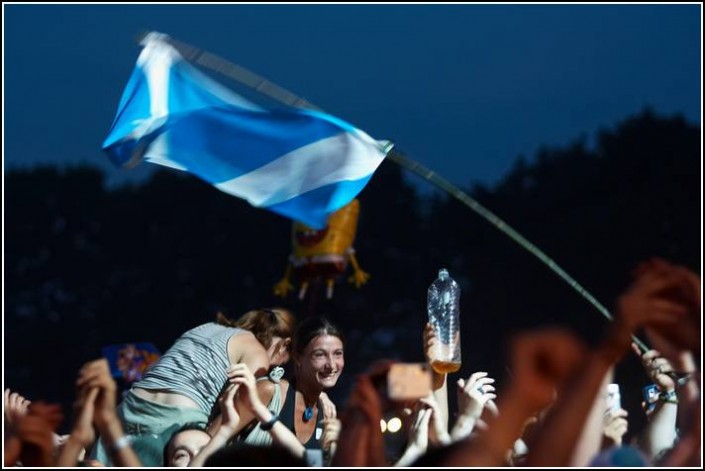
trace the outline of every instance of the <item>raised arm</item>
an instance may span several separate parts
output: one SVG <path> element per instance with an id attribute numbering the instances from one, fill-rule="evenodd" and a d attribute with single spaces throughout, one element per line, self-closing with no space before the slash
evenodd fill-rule
<path id="1" fill-rule="evenodd" d="M 63 446 L 57 460 L 57 466 L 62 467 L 73 467 L 77 466 L 81 453 L 95 442 L 95 434 L 92 423 L 94 417 L 95 401 L 99 392 L 98 388 L 83 388 L 78 390 L 76 401 L 74 405 L 74 423 L 70 434 Z"/>
<path id="2" fill-rule="evenodd" d="M 592 399 L 592 406 L 586 418 L 578 440 L 572 453 L 569 466 L 574 467 L 587 467 L 594 456 L 598 454 L 601 448 L 603 436 L 604 422 L 604 417 L 606 406 L 606 397 L 607 387 L 612 381 L 614 368 L 609 368 L 605 374 L 601 384 Z"/>
<path id="3" fill-rule="evenodd" d="M 432 381 L 433 393 L 440 409 L 439 411 L 440 415 L 436 419 L 441 421 L 446 431 L 448 430 L 449 418 L 448 392 L 447 379 L 447 374 L 443 373 L 439 373 L 432 369 Z M 438 342 L 431 324 L 426 323 L 423 333 L 424 353 L 427 361 L 430 363 L 431 353 L 436 346 Z"/>
<path id="4" fill-rule="evenodd" d="M 415 420 L 410 432 L 410 436 L 407 447 L 402 455 L 395 464 L 396 467 L 408 467 L 428 450 L 429 434 L 429 426 L 431 417 L 433 411 L 424 407 L 417 408 Z"/>
<path id="5" fill-rule="evenodd" d="M 94 424 L 103 440 L 110 445 L 108 449 L 113 461 L 117 466 L 136 467 L 141 467 L 141 463 L 134 452 L 123 432 L 122 426 L 116 414 L 116 403 L 117 385 L 111 376 L 107 360 L 102 359 L 89 362 L 81 368 L 76 385 L 80 388 L 90 389 L 95 388 L 99 390 L 95 401 Z"/>
<path id="6" fill-rule="evenodd" d="M 48 404 L 41 401 L 37 401 L 30 404 L 27 414 L 22 417 L 18 424 L 18 438 L 20 442 L 20 459 L 23 466 L 32 467 L 45 467 L 54 465 L 54 433 L 63 419 L 60 404 Z"/>
<path id="7" fill-rule="evenodd" d="M 221 448 L 241 429 L 240 422 L 240 417 L 235 407 L 234 399 L 239 387 L 234 384 L 230 384 L 221 395 L 218 400 L 220 412 L 220 421 L 211 439 L 189 463 L 189 467 L 202 467 L 208 457 Z"/>
<path id="8" fill-rule="evenodd" d="M 499 416 L 487 418 L 488 430 L 463 446 L 454 447 L 446 456 L 443 466 L 506 466 L 509 455 L 515 442 L 521 435 L 528 418 L 554 402 L 556 391 L 583 357 L 583 347 L 575 336 L 566 331 L 555 329 L 545 329 L 538 331 L 519 334 L 512 342 L 512 370 L 514 375 L 507 391 L 501 395 L 498 407 L 500 412 Z"/>
<path id="9" fill-rule="evenodd" d="M 617 447 L 621 447 L 623 442 L 623 437 L 626 433 L 628 429 L 628 422 L 627 418 L 628 414 L 626 410 L 621 408 L 617 410 L 610 409 L 605 413 L 603 419 L 603 448 Z"/>
<path id="10" fill-rule="evenodd" d="M 545 423 L 532 446 L 527 461 L 527 466 L 568 466 L 586 420 L 605 377 L 616 362 L 620 360 L 630 347 L 632 334 L 640 327 L 649 327 L 659 330 L 670 329 L 685 313 L 685 308 L 680 304 L 660 295 L 677 286 L 680 281 L 657 270 L 646 270 L 641 272 L 629 288 L 618 300 L 615 319 L 608 327 L 605 337 L 597 350 L 589 354 L 583 366 L 571 380 L 567 387 L 547 416 Z"/>
<path id="11" fill-rule="evenodd" d="M 266 350 L 251 332 L 245 331 L 232 336 L 229 340 L 228 345 L 228 356 L 231 364 L 225 372 L 232 385 L 233 374 L 235 365 L 241 364 L 245 364 L 252 373 L 257 377 L 266 376 L 270 365 L 270 360 Z M 236 395 L 235 402 L 240 420 L 236 434 L 248 425 L 255 417 L 250 409 L 242 406 L 239 395 Z M 221 418 L 219 414 L 209 426 L 209 433 L 213 434 L 217 430 L 220 425 Z"/>
<path id="12" fill-rule="evenodd" d="M 494 384 L 495 380 L 488 377 L 486 372 L 475 372 L 467 380 L 459 379 L 457 383 L 458 416 L 450 435 L 453 441 L 457 441 L 469 437 L 481 416 L 486 404 L 491 400 L 496 399 Z"/>
<path id="13" fill-rule="evenodd" d="M 673 372 L 673 368 L 667 360 L 661 356 L 657 350 L 650 350 L 641 355 L 642 363 L 648 375 L 658 388 L 660 393 L 654 409 L 649 415 L 649 421 L 642 434 L 641 448 L 652 461 L 657 455 L 673 446 L 677 439 L 676 425 L 678 410 L 678 401 L 676 393 L 676 383 L 669 374 Z M 638 349 L 634 350 L 639 353 Z"/>
<path id="14" fill-rule="evenodd" d="M 348 404 L 341 418 L 342 428 L 332 466 L 356 467 L 367 466 L 387 466 L 384 450 L 384 441 L 380 427 L 383 408 L 383 400 L 380 396 L 375 386 L 375 381 L 389 369 L 389 363 L 385 365 L 381 362 L 372 368 L 372 373 L 359 375 L 348 400 Z"/>
<path id="15" fill-rule="evenodd" d="M 294 455 L 303 458 L 305 449 L 296 436 L 292 431 L 279 421 L 278 413 L 272 413 L 262 401 L 259 395 L 255 377 L 245 364 L 241 364 L 233 366 L 233 372 L 230 381 L 235 385 L 239 386 L 240 390 L 238 396 L 242 398 L 243 403 L 246 407 L 260 423 L 262 429 L 270 433 L 274 442 L 284 447 Z"/>
<path id="16" fill-rule="evenodd" d="M 4 462 L 5 466 L 14 466 L 19 456 L 21 448 L 21 444 L 17 435 L 19 422 L 27 414 L 28 408 L 31 402 L 18 393 L 14 392 L 9 389 L 5 389 L 4 394 L 4 457 Z"/>

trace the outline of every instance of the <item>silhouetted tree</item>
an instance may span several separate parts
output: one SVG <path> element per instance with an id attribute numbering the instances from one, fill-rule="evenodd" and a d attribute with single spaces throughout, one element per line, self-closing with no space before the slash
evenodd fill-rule
<path id="1" fill-rule="evenodd" d="M 442 266 L 461 284 L 463 375 L 482 369 L 501 380 L 505 372 L 502 350 L 511 333 L 533 326 L 557 323 L 571 327 L 593 342 L 605 323 L 597 311 L 539 261 L 454 199 L 436 196 L 423 202 L 397 165 L 385 161 L 361 195 L 361 213 L 355 246 L 361 266 L 373 276 L 360 291 L 342 281 L 329 302 L 319 293 L 318 303 L 273 297 L 272 286 L 282 275 L 290 249 L 291 221 L 236 199 L 189 175 L 160 169 L 145 185 L 106 189 L 102 173 L 90 168 L 15 170 L 5 175 L 5 385 L 31 397 L 62 401 L 67 409 L 73 398 L 74 375 L 80 365 L 111 343 L 149 340 L 164 351 L 186 329 L 213 318 L 217 310 L 233 316 L 260 305 L 283 305 L 302 315 L 314 312 L 332 317 L 347 333 L 346 371 L 334 399 L 344 400 L 356 372 L 382 357 L 421 362 L 421 330 L 425 320 L 426 290 Z M 647 110 L 609 130 L 601 131 L 592 150 L 582 137 L 564 148 L 543 148 L 532 160 L 522 158 L 496 187 L 475 186 L 469 193 L 551 256 L 608 307 L 626 284 L 636 262 L 658 255 L 698 270 L 700 259 L 700 130 L 679 117 L 660 117 Z M 643 378 L 639 362 L 629 360 L 618 372 L 626 405 L 636 412 Z M 637 424 L 639 414 L 633 413 L 629 420 Z"/>

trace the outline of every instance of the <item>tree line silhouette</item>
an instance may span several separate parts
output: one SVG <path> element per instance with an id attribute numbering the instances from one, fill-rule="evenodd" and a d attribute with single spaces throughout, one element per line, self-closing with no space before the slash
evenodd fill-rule
<path id="1" fill-rule="evenodd" d="M 421 330 L 425 321 L 426 291 L 440 267 L 446 267 L 461 286 L 463 377 L 481 369 L 501 381 L 506 374 L 504 348 L 513 332 L 554 323 L 575 329 L 587 342 L 595 342 L 607 320 L 541 262 L 455 200 L 438 194 L 422 198 L 396 165 L 386 161 L 360 196 L 361 212 L 355 248 L 360 265 L 373 276 L 361 290 L 340 282 L 331 300 L 326 300 L 321 286 L 313 286 L 305 300 L 274 298 L 271 287 L 283 274 L 290 249 L 291 221 L 222 193 L 194 177 L 160 169 L 146 184 L 107 189 L 101 171 L 86 167 L 64 170 L 48 167 L 5 174 L 5 385 L 32 399 L 42 398 L 63 403 L 68 412 L 76 372 L 84 361 L 100 355 L 100 347 L 114 343 L 148 341 L 165 351 L 183 331 L 214 318 L 217 311 L 235 317 L 254 307 L 280 305 L 291 308 L 300 316 L 325 313 L 346 331 L 346 370 L 332 398 L 342 402 L 356 373 L 381 357 L 421 362 Z M 653 256 L 661 256 L 699 272 L 701 257 L 700 220 L 700 128 L 679 117 L 663 117 L 647 109 L 610 129 L 601 130 L 591 148 L 584 137 L 565 147 L 541 149 L 533 159 L 518 158 L 514 167 L 495 187 L 475 186 L 467 192 L 536 244 L 609 308 L 628 283 L 633 266 Z M 625 360 L 616 373 L 626 408 L 638 411 L 641 387 L 648 382 L 636 357 Z M 632 433 L 644 423 L 633 411 L 629 418 Z"/>

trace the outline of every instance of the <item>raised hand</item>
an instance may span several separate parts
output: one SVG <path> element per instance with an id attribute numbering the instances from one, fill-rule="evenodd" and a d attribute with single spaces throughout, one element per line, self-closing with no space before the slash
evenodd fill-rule
<path id="1" fill-rule="evenodd" d="M 74 404 L 74 423 L 71 433 L 62 445 L 57 461 L 56 466 L 61 467 L 72 467 L 76 466 L 80 456 L 94 443 L 96 438 L 93 423 L 95 407 L 95 401 L 99 392 L 99 388 L 83 388 L 78 390 L 77 398 Z"/>
<path id="2" fill-rule="evenodd" d="M 618 298 L 615 318 L 610 328 L 605 347 L 616 361 L 628 350 L 631 343 L 631 336 L 638 328 L 643 327 L 669 339 L 678 345 L 691 346 L 693 335 L 699 336 L 699 328 L 695 334 L 692 328 L 683 328 L 690 318 L 695 296 L 691 282 L 682 270 L 661 260 L 657 259 L 640 265 L 635 272 L 635 279 L 628 289 Z"/>
<path id="3" fill-rule="evenodd" d="M 332 418 L 325 418 L 322 422 L 323 430 L 321 438 L 321 446 L 330 458 L 335 455 L 338 440 L 340 435 L 342 424 L 340 420 L 334 417 Z"/>
<path id="4" fill-rule="evenodd" d="M 324 419 L 335 419 L 337 416 L 337 409 L 334 403 L 333 403 L 325 392 L 321 392 L 320 397 L 321 402 L 323 407 Z"/>
<path id="5" fill-rule="evenodd" d="M 424 354 L 427 362 L 431 363 L 439 357 L 440 342 L 432 325 L 428 321 L 425 325 L 423 333 L 423 344 Z M 447 423 L 447 397 L 446 380 L 447 374 L 443 373 L 439 373 L 432 369 L 432 386 L 434 391 L 439 391 L 437 398 L 443 405 L 446 419 L 445 420 Z"/>
<path id="6" fill-rule="evenodd" d="M 450 443 L 450 436 L 445 426 L 445 423 L 441 415 L 440 408 L 433 394 L 419 400 L 420 405 L 426 406 L 432 413 L 429 432 L 429 436 L 431 443 L 437 446 L 440 445 L 444 445 Z"/>
<path id="7" fill-rule="evenodd" d="M 241 380 L 249 370 L 244 364 L 232 365 L 228 369 L 229 380 L 233 380 L 221 394 L 218 400 L 220 412 L 220 419 L 217 428 L 211 433 L 212 437 L 210 441 L 198 452 L 188 464 L 189 467 L 202 467 L 209 456 L 222 447 L 242 428 L 239 426 L 242 418 L 235 406 L 235 396 L 241 390 L 246 391 L 247 389 Z"/>
<path id="8" fill-rule="evenodd" d="M 238 391 L 238 397 L 242 399 L 244 406 L 256 414 L 267 408 L 262 402 L 257 392 L 256 380 L 254 375 L 245 363 L 231 364 L 226 371 L 228 378 L 228 382 L 232 385 L 239 386 Z"/>
<path id="9" fill-rule="evenodd" d="M 542 410 L 553 402 L 556 397 L 556 390 L 576 368 L 584 357 L 586 351 L 583 345 L 571 332 L 561 329 L 545 329 L 540 331 L 525 333 L 515 338 L 512 345 L 512 370 L 514 374 L 514 385 L 518 390 L 523 401 L 534 411 Z"/>
<path id="10" fill-rule="evenodd" d="M 382 414 L 383 404 L 372 382 L 368 376 L 360 376 L 348 400 L 348 411 L 354 410 L 355 413 L 346 415 L 365 419 L 371 423 L 378 424 Z"/>
<path id="11" fill-rule="evenodd" d="M 457 383 L 458 413 L 458 417 L 449 436 L 455 441 L 468 437 L 476 427 L 481 431 L 487 428 L 486 423 L 480 420 L 483 411 L 486 405 L 490 408 L 495 417 L 498 413 L 496 406 L 492 400 L 497 397 L 494 393 L 495 389 L 492 385 L 494 379 L 487 377 L 487 372 L 476 372 L 469 377 L 467 381 L 461 378 Z"/>
<path id="12" fill-rule="evenodd" d="M 641 271 L 652 270 L 673 281 L 670 289 L 658 294 L 663 298 L 679 304 L 685 308 L 686 315 L 676 323 L 663 327 L 655 327 L 647 326 L 645 330 L 649 343 L 669 360 L 676 370 L 682 372 L 695 370 L 694 364 L 688 356 L 693 352 L 697 355 L 700 351 L 701 317 L 702 308 L 701 293 L 701 280 L 699 276 L 685 267 L 671 264 L 662 260 L 656 259 L 647 264 L 642 264 Z"/>
<path id="13" fill-rule="evenodd" d="M 40 466 L 45 467 L 54 465 L 54 433 L 64 418 L 59 404 L 49 404 L 39 401 L 31 404 L 27 413 L 18 423 L 17 432 L 19 439 L 22 443 L 22 448 L 20 457 L 24 466 Z"/>
<path id="14" fill-rule="evenodd" d="M 423 344 L 424 352 L 426 360 L 430 363 L 436 356 L 435 350 L 438 346 L 438 339 L 433 328 L 431 324 L 427 322 L 425 325 L 423 333 Z"/>
<path id="15" fill-rule="evenodd" d="M 94 418 L 95 406 L 95 402 L 99 392 L 99 389 L 95 387 L 87 390 L 80 391 L 77 400 L 74 405 L 74 425 L 70 435 L 70 439 L 74 440 L 84 447 L 89 447 L 95 440 L 95 433 L 92 424 Z"/>
<path id="16" fill-rule="evenodd" d="M 668 360 L 662 357 L 658 351 L 654 350 L 649 350 L 641 356 L 642 363 L 647 374 L 658 387 L 662 391 L 673 391 L 676 385 L 672 376 L 673 368 Z M 632 343 L 632 349 L 639 355 L 640 351 L 636 345 Z"/>
<path id="17" fill-rule="evenodd" d="M 626 433 L 628 429 L 628 423 L 627 418 L 628 414 L 626 410 L 622 409 L 615 411 L 610 409 L 605 412 L 603 423 L 603 434 L 609 446 L 621 446 L 623 437 Z"/>
<path id="18" fill-rule="evenodd" d="M 398 467 L 406 467 L 410 465 L 420 457 L 427 452 L 429 443 L 429 433 L 431 418 L 434 412 L 430 409 L 423 407 L 418 407 L 415 419 L 410 429 L 407 447 L 403 454 L 395 464 Z"/>
<path id="19" fill-rule="evenodd" d="M 491 400 L 496 399 L 495 388 L 491 385 L 496 381 L 492 378 L 489 378 L 486 372 L 476 372 L 471 375 L 467 381 L 461 378 L 457 382 L 458 411 L 460 415 L 477 419 L 479 418 L 486 404 Z"/>
<path id="20" fill-rule="evenodd" d="M 389 367 L 390 362 L 379 362 L 372 367 L 372 373 L 359 375 L 355 385 L 349 397 L 347 406 L 342 418 L 343 431 L 340 436 L 338 447 L 331 466 L 386 466 L 384 447 L 384 441 L 380 428 L 380 423 L 383 407 L 383 402 L 378 393 L 375 382 L 385 375 Z"/>
<path id="21" fill-rule="evenodd" d="M 88 390 L 96 388 L 98 392 L 95 399 L 94 422 L 99 431 L 101 431 L 118 420 L 116 412 L 116 400 L 117 386 L 110 373 L 109 365 L 107 359 L 100 359 L 86 363 L 79 371 L 78 379 L 76 383 L 78 388 Z"/>
<path id="22" fill-rule="evenodd" d="M 4 422 L 6 431 L 9 429 L 14 428 L 22 417 L 26 415 L 29 405 L 32 403 L 17 392 L 13 392 L 9 389 L 5 389 L 4 394 Z"/>
<path id="23" fill-rule="evenodd" d="M 230 384 L 218 400 L 222 419 L 219 430 L 223 431 L 229 439 L 238 429 L 238 426 L 240 422 L 240 416 L 235 407 L 235 396 L 241 386 L 234 384 Z"/>

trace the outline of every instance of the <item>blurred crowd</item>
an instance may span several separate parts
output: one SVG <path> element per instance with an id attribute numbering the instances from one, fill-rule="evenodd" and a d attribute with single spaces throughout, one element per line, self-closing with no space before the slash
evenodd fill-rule
<path id="1" fill-rule="evenodd" d="M 545 467 L 630 466 L 701 467 L 701 282 L 697 273 L 657 258 L 636 267 L 632 284 L 614 302 L 613 318 L 596 346 L 588 347 L 575 333 L 556 327 L 518 333 L 509 341 L 509 380 L 500 390 L 481 365 L 472 365 L 476 372 L 449 385 L 448 374 L 434 371 L 427 365 L 417 365 L 426 376 L 396 376 L 398 363 L 382 358 L 357 378 L 346 404 L 335 405 L 326 393 L 335 387 L 344 369 L 346 355 L 355 355 L 356 346 L 346 344 L 344 333 L 325 317 L 297 319 L 293 313 L 281 308 L 253 309 L 234 321 L 219 313 L 215 320 L 187 331 L 155 362 L 124 396 L 119 395 L 106 358 L 88 361 L 77 373 L 74 410 L 67 414 L 57 405 L 23 397 L 20 391 L 4 390 L 4 466 L 58 467 L 93 466 L 207 467 L 402 466 L 529 466 Z M 620 390 L 613 380 L 615 367 L 626 355 L 637 354 L 652 384 L 639 391 Z M 402 419 L 407 445 L 395 456 L 388 456 L 381 424 L 392 410 Z M 422 332 L 414 332 L 429 361 L 440 340 L 429 323 Z M 628 443 L 623 440 L 633 414 L 646 414 L 647 426 Z M 620 395 L 643 394 L 642 410 L 624 410 Z M 71 421 L 71 433 L 61 436 L 56 433 L 65 418 Z M 456 388 L 457 404 L 449 404 L 448 388 Z M 649 348 L 634 339 L 645 335 Z"/>

